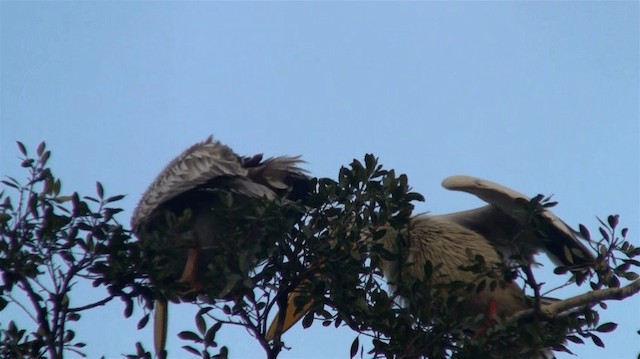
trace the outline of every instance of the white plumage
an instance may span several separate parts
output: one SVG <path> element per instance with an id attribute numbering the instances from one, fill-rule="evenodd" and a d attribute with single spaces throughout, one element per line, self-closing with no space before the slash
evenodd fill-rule
<path id="1" fill-rule="evenodd" d="M 408 243 L 404 251 L 398 247 L 397 232 L 389 230 L 381 240 L 386 249 L 399 255 L 399 261 L 383 261 L 383 272 L 393 288 L 407 279 L 424 279 L 423 267 L 428 263 L 439 268 L 430 278 L 432 284 L 457 281 L 476 283 L 483 279 L 475 273 L 462 269 L 471 265 L 476 254 L 482 256 L 488 268 L 495 268 L 493 275 L 498 275 L 503 264 L 509 265 L 514 261 L 528 266 L 535 264 L 533 256 L 540 251 L 546 252 L 557 264 L 565 265 L 576 275 L 582 275 L 595 260 L 593 255 L 568 226 L 547 209 L 538 209 L 538 228 L 533 228 L 531 211 L 524 206 L 531 199 L 518 192 L 492 182 L 467 176 L 454 176 L 443 180 L 443 186 L 448 189 L 466 191 L 489 203 L 487 206 L 467 211 L 432 216 L 422 215 L 413 217 L 405 234 Z M 476 293 L 468 294 L 460 309 L 462 315 L 473 317 L 482 313 L 491 320 L 494 316 L 508 317 L 522 310 L 529 309 L 529 305 L 522 290 L 513 281 L 508 281 L 504 287 L 496 286 L 493 290 L 488 286 Z M 537 354 L 536 358 L 553 358 L 551 351 L 544 350 Z"/>
<path id="2" fill-rule="evenodd" d="M 423 279 L 425 264 L 429 263 L 434 268 L 439 267 L 431 276 L 431 283 L 449 283 L 456 281 L 471 283 L 479 281 L 478 274 L 462 269 L 473 264 L 473 258 L 477 255 L 482 256 L 488 267 L 500 272 L 503 263 L 510 264 L 513 260 L 528 266 L 534 264 L 534 255 L 541 251 L 547 253 L 555 262 L 566 266 L 576 275 L 584 274 L 596 258 L 577 237 L 574 231 L 547 209 L 538 209 L 539 228 L 532 228 L 530 212 L 523 206 L 531 199 L 521 193 L 488 181 L 466 176 L 454 176 L 443 180 L 443 186 L 449 189 L 470 192 L 490 204 L 483 207 L 466 211 L 440 215 L 421 215 L 413 217 L 403 235 L 408 241 L 405 247 L 399 245 L 396 231 L 389 229 L 380 240 L 386 250 L 397 254 L 398 261 L 382 261 L 382 269 L 392 288 L 407 280 Z M 480 313 L 492 317 L 496 315 L 506 317 L 528 308 L 524 294 L 517 284 L 508 281 L 505 287 L 486 288 L 478 293 L 469 294 L 461 307 L 462 315 L 475 317 Z M 294 313 L 296 296 L 294 292 L 289 301 L 283 333 L 306 313 Z M 276 334 L 276 326 L 273 322 L 267 335 L 272 339 Z M 545 350 L 539 353 L 539 358 L 550 358 L 553 354 Z"/>

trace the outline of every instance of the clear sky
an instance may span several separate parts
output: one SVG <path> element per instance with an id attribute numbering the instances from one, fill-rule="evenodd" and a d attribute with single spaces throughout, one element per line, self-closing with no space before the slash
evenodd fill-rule
<path id="1" fill-rule="evenodd" d="M 635 244 L 639 245 L 639 2 L 464 2 L 358 3 L 270 2 L 249 3 L 119 2 L 1 2 L 0 7 L 1 40 L 0 73 L 0 175 L 21 175 L 15 139 L 33 148 L 44 139 L 53 152 L 52 167 L 63 182 L 63 190 L 94 194 L 96 180 L 101 180 L 109 194 L 127 194 L 120 220 L 126 223 L 142 192 L 169 160 L 188 146 L 212 134 L 241 154 L 302 155 L 312 175 L 335 177 L 340 166 L 374 152 L 385 166 L 409 175 L 410 183 L 427 198 L 416 210 L 437 213 L 473 208 L 483 203 L 467 194 L 449 192 L 440 187 L 441 179 L 458 173 L 483 177 L 531 195 L 551 193 L 560 204 L 554 212 L 573 226 L 583 223 L 597 234 L 597 218 L 617 212 Z M 135 330 L 140 311 L 130 320 L 121 319 L 123 306 L 116 302 L 88 315 L 75 327 L 91 358 L 134 352 L 134 343 L 141 340 L 151 349 L 151 329 Z M 601 320 L 621 323 L 615 334 L 603 335 L 606 350 L 590 345 L 569 345 L 579 358 L 632 358 L 640 351 L 640 297 L 611 305 Z M 338 330 L 315 324 L 310 330 L 294 329 L 283 338 L 293 348 L 280 358 L 345 358 L 355 334 L 346 329 Z M 174 334 L 194 327 L 191 305 L 171 306 L 169 349 L 172 357 L 189 357 Z M 243 331 L 224 329 L 217 341 L 230 347 L 232 358 L 264 357 L 256 342 Z M 554 281 L 551 265 L 539 269 L 541 281 Z M 26 325 L 26 318 L 14 308 L 7 313 Z M 575 358 L 561 353 L 558 358 Z"/>

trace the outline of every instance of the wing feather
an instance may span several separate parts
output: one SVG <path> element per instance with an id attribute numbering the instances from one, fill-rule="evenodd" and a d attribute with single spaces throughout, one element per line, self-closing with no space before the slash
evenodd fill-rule
<path id="1" fill-rule="evenodd" d="M 228 147 L 210 137 L 204 141 L 193 145 L 169 163 L 160 173 L 144 193 L 132 216 L 132 228 L 136 228 L 141 223 L 146 221 L 153 212 L 163 203 L 187 191 L 205 183 L 217 177 L 228 176 L 247 176 L 247 170 L 241 166 L 241 158 Z"/>
<path id="2" fill-rule="evenodd" d="M 580 241 L 575 231 L 550 211 L 545 209 L 541 213 L 542 218 L 547 222 L 542 233 L 529 230 L 529 212 L 518 202 L 531 200 L 528 196 L 504 186 L 485 180 L 468 176 L 454 176 L 445 179 L 442 184 L 446 189 L 468 192 L 487 202 L 489 206 L 482 207 L 477 209 L 440 216 L 441 218 L 455 222 L 477 231 L 494 243 L 502 252 L 508 255 L 518 252 L 528 260 L 532 261 L 532 255 L 541 250 L 545 251 L 554 262 L 576 268 L 582 267 L 595 259 L 591 251 Z M 571 252 L 579 255 L 567 257 L 565 248 L 569 248 Z"/>
<path id="3" fill-rule="evenodd" d="M 131 222 L 132 228 L 137 229 L 142 224 L 148 221 L 156 210 L 165 203 L 189 191 L 199 188 L 205 190 L 223 189 L 250 197 L 265 197 L 269 199 L 276 199 L 276 192 L 296 191 L 298 182 L 307 183 L 309 178 L 306 171 L 300 168 L 299 164 L 303 163 L 299 156 L 280 156 L 261 161 L 263 155 L 256 155 L 252 157 L 241 157 L 227 146 L 217 141 L 211 136 L 204 141 L 193 145 L 170 162 L 160 173 L 144 193 L 138 205 L 134 211 Z"/>

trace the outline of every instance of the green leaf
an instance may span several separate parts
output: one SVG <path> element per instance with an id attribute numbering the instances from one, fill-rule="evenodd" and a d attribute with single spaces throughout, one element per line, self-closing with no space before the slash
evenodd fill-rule
<path id="1" fill-rule="evenodd" d="M 4 180 L 0 180 L 0 183 L 6 184 L 5 185 L 19 190 L 19 186 L 17 184 Z"/>
<path id="2" fill-rule="evenodd" d="M 96 191 L 99 198 L 102 199 L 104 195 L 104 189 L 101 183 L 100 182 L 96 182 Z"/>
<path id="3" fill-rule="evenodd" d="M 617 328 L 618 324 L 612 322 L 608 322 L 601 325 L 596 328 L 596 331 L 602 333 L 606 333 L 614 331 Z"/>
<path id="4" fill-rule="evenodd" d="M 67 330 L 64 337 L 63 341 L 64 343 L 68 343 L 74 339 L 75 335 L 74 331 L 70 330 Z"/>
<path id="5" fill-rule="evenodd" d="M 604 228 L 600 227 L 599 226 L 599 230 L 603 238 L 607 241 L 609 241 L 610 238 L 608 233 L 606 232 Z"/>
<path id="6" fill-rule="evenodd" d="M 217 322 L 212 326 L 211 330 L 212 329 L 216 332 L 220 330 L 223 324 L 222 322 Z"/>
<path id="7" fill-rule="evenodd" d="M 314 316 L 312 312 L 311 312 L 304 316 L 302 323 L 303 328 L 307 329 L 308 328 L 311 326 L 314 318 Z"/>
<path id="8" fill-rule="evenodd" d="M 41 156 L 45 148 L 45 143 L 43 140 L 38 146 L 36 150 L 36 154 L 39 156 Z"/>
<path id="9" fill-rule="evenodd" d="M 138 323 L 137 325 L 137 329 L 139 330 L 145 327 L 147 324 L 149 320 L 150 316 L 149 314 L 145 314 Z"/>
<path id="10" fill-rule="evenodd" d="M 125 302 L 125 307 L 124 314 L 125 318 L 129 318 L 132 315 L 133 311 L 133 305 L 131 299 L 126 299 L 122 298 Z"/>
<path id="11" fill-rule="evenodd" d="M 198 316 L 203 315 L 207 313 L 213 309 L 213 307 L 204 307 L 200 309 L 199 309 L 197 313 Z"/>
<path id="12" fill-rule="evenodd" d="M 218 359 L 228 359 L 229 350 L 228 349 L 226 346 L 223 346 L 220 350 L 219 355 L 216 355 L 215 358 Z"/>
<path id="13" fill-rule="evenodd" d="M 216 334 L 219 328 L 218 324 L 223 324 L 218 322 L 215 325 L 208 329 L 203 339 L 204 345 L 207 347 L 215 347 L 218 345 L 214 342 Z"/>
<path id="14" fill-rule="evenodd" d="M 567 273 L 569 270 L 568 268 L 563 266 L 560 266 L 554 269 L 554 273 L 560 275 Z"/>
<path id="15" fill-rule="evenodd" d="M 197 356 L 200 356 L 200 352 L 194 348 L 190 346 L 183 346 L 181 347 L 190 353 L 193 354 Z"/>
<path id="16" fill-rule="evenodd" d="M 367 171 L 367 172 L 372 173 L 374 170 L 377 163 L 377 160 L 374 155 L 370 154 L 366 154 L 365 157 L 365 164 Z"/>
<path id="17" fill-rule="evenodd" d="M 196 315 L 195 320 L 196 326 L 198 330 L 201 335 L 204 335 L 207 329 L 206 327 L 206 323 L 202 315 Z"/>
<path id="18" fill-rule="evenodd" d="M 356 337 L 352 343 L 351 345 L 350 352 L 350 358 L 352 358 L 356 356 L 358 352 L 359 346 L 359 338 L 357 335 Z"/>
<path id="19" fill-rule="evenodd" d="M 590 234 L 587 228 L 582 224 L 580 224 L 579 227 L 579 231 L 582 237 L 588 241 L 590 241 Z"/>
<path id="20" fill-rule="evenodd" d="M 605 346 L 602 340 L 597 336 L 592 334 L 591 337 L 592 340 L 594 344 L 600 347 L 604 348 Z"/>
<path id="21" fill-rule="evenodd" d="M 32 159 L 26 159 L 21 163 L 21 167 L 26 168 L 32 167 L 33 165 L 34 160 Z"/>
<path id="22" fill-rule="evenodd" d="M 101 202 L 97 199 L 93 197 L 89 196 L 83 196 L 83 198 L 89 201 L 97 203 L 99 203 Z"/>
<path id="23" fill-rule="evenodd" d="M 183 331 L 178 334 L 178 337 L 184 340 L 187 340 L 192 341 L 198 343 L 202 343 L 202 339 L 200 336 L 193 332 L 189 331 Z"/>
<path id="24" fill-rule="evenodd" d="M 105 203 L 109 203 L 118 201 L 123 199 L 124 197 L 125 199 L 125 195 L 118 195 L 110 197 L 105 200 Z"/>
<path id="25" fill-rule="evenodd" d="M 639 278 L 640 277 L 637 273 L 633 272 L 629 272 L 624 274 L 625 279 L 630 280 L 628 281 L 633 281 Z"/>
<path id="26" fill-rule="evenodd" d="M 139 357 L 143 357 L 145 353 L 145 352 L 144 348 L 140 342 L 136 342 L 135 347 L 136 345 L 136 352 Z"/>
<path id="27" fill-rule="evenodd" d="M 580 344 L 584 344 L 584 341 L 580 338 L 574 335 L 570 335 L 566 337 L 566 339 L 572 342 Z"/>
<path id="28" fill-rule="evenodd" d="M 43 165 L 45 165 L 48 161 L 50 157 L 51 153 L 50 151 L 46 151 L 39 157 L 38 162 Z"/>
<path id="29" fill-rule="evenodd" d="M 17 144 L 20 152 L 25 156 L 27 156 L 27 152 L 26 148 L 22 142 L 18 141 L 16 141 Z"/>

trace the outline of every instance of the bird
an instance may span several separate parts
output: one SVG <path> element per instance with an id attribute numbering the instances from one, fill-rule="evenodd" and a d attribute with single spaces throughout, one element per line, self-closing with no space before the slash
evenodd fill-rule
<path id="1" fill-rule="evenodd" d="M 531 199 L 523 194 L 493 182 L 469 176 L 453 176 L 445 179 L 441 184 L 447 189 L 468 192 L 487 202 L 485 206 L 470 210 L 439 215 L 428 215 L 424 214 L 413 216 L 405 229 L 401 230 L 407 241 L 406 248 L 402 250 L 398 238 L 398 230 L 389 228 L 379 241 L 387 251 L 396 254 L 396 260 L 381 259 L 381 267 L 386 280 L 394 291 L 405 280 L 423 280 L 425 276 L 424 269 L 428 262 L 434 269 L 429 284 L 478 281 L 477 274 L 465 269 L 473 264 L 476 256 L 482 256 L 487 267 L 496 269 L 517 264 L 524 266 L 537 265 L 533 257 L 540 252 L 544 252 L 557 264 L 565 266 L 579 279 L 596 259 L 593 254 L 581 241 L 578 234 L 545 207 L 538 210 L 540 223 L 537 228 L 532 228 L 530 211 L 525 206 Z M 475 316 L 483 313 L 490 319 L 497 316 L 506 317 L 531 307 L 519 285 L 511 280 L 506 280 L 505 285 L 481 290 L 467 295 L 459 310 L 462 316 Z M 290 296 L 284 320 L 279 331 L 276 322 L 280 320 L 278 313 L 267 333 L 267 339 L 271 339 L 285 332 L 299 320 L 312 305 L 308 302 L 302 311 L 292 304 L 301 291 L 294 290 Z M 540 353 L 540 358 L 550 358 L 552 354 L 547 350 Z"/>
<path id="2" fill-rule="evenodd" d="M 140 241 L 152 246 L 165 242 L 168 255 L 170 274 L 169 279 L 183 284 L 187 289 L 179 293 L 186 300 L 199 293 L 212 293 L 223 296 L 229 292 L 233 283 L 227 283 L 226 269 L 231 266 L 246 275 L 256 264 L 255 254 L 264 243 L 266 234 L 261 223 L 250 224 L 248 228 L 241 228 L 247 224 L 233 210 L 251 209 L 266 201 L 281 207 L 282 216 L 300 214 L 297 204 L 309 194 L 309 178 L 306 170 L 299 167 L 303 162 L 299 156 L 281 156 L 264 159 L 262 154 L 246 157 L 237 155 L 232 149 L 209 136 L 206 140 L 192 145 L 166 165 L 143 194 L 131 217 L 131 229 Z M 167 300 L 159 297 L 156 301 L 154 325 L 154 348 L 157 354 L 164 350 L 167 330 Z M 167 278 L 155 278 L 159 282 Z"/>

